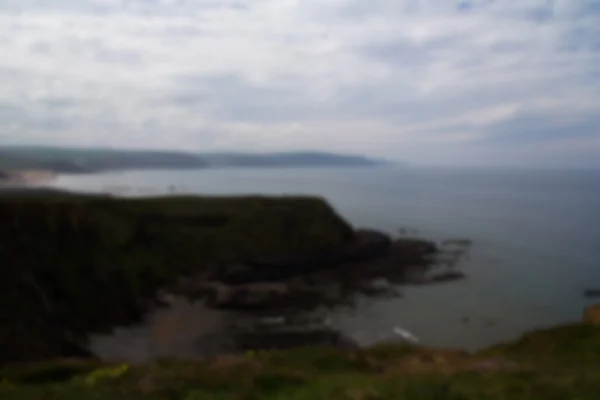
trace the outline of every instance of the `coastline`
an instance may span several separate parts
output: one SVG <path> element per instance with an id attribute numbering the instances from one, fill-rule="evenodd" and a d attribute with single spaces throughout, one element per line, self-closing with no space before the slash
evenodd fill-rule
<path id="1" fill-rule="evenodd" d="M 181 296 L 191 302 L 199 300 L 216 313 L 246 315 L 248 323 L 235 329 L 236 351 L 337 342 L 347 344 L 320 321 L 304 322 L 318 309 L 354 306 L 357 296 L 368 298 L 400 297 L 397 284 L 436 284 L 463 278 L 462 272 L 438 265 L 438 257 L 447 258 L 449 249 L 424 239 L 393 237 L 381 232 L 355 229 L 322 199 L 299 197 L 272 198 L 260 197 L 237 198 L 168 196 L 142 199 L 123 199 L 73 195 L 57 205 L 40 197 L 23 207 L 19 197 L 8 198 L 0 204 L 0 215 L 7 221 L 18 221 L 16 234 L 10 223 L 5 226 L 6 247 L 13 255 L 8 271 L 11 279 L 17 283 L 25 262 L 37 292 L 14 292 L 32 307 L 28 312 L 13 314 L 15 323 L 34 324 L 30 316 L 38 314 L 47 320 L 48 333 L 29 339 L 48 348 L 48 355 L 30 354 L 28 346 L 10 346 L 14 358 L 31 359 L 70 355 L 71 351 L 56 350 L 50 338 L 55 334 L 72 347 L 75 341 L 83 351 L 88 334 L 108 332 L 114 327 L 136 325 L 156 307 L 168 302 L 156 297 L 159 292 Z M 65 249 L 47 249 L 45 244 L 55 240 L 58 231 Z M 22 174 L 30 182 L 41 182 L 50 174 Z M 171 337 L 190 337 L 191 332 L 169 329 Z M 85 295 L 76 289 L 76 281 L 88 284 Z M 269 329 L 263 329 L 264 321 L 283 319 L 283 323 L 269 324 Z M 21 337 L 8 332 L 6 338 L 21 344 Z M 109 267 L 105 267 L 107 248 L 111 255 Z M 69 295 L 51 296 L 58 288 Z M 15 285 L 6 282 L 6 291 L 15 290 Z M 171 261 L 174 254 L 182 260 L 174 265 Z M 58 267 L 55 262 L 58 252 L 62 261 Z M 119 292 L 108 290 L 119 285 L 123 288 Z M 33 260 L 29 253 L 43 254 Z M 146 259 L 158 260 L 148 266 Z M 45 279 L 50 270 L 54 279 Z M 143 276 L 128 271 L 144 271 Z M 86 303 L 84 312 L 78 305 Z M 77 334 L 77 340 L 68 339 Z"/>
<path id="2" fill-rule="evenodd" d="M 331 266 L 328 257 L 271 257 L 271 250 L 231 270 L 224 276 L 216 276 L 211 268 L 180 278 L 159 290 L 140 311 L 157 310 L 147 317 L 149 332 L 143 331 L 132 318 L 133 308 L 123 316 L 131 330 L 109 324 L 104 325 L 105 338 L 94 337 L 95 346 L 85 348 L 76 333 L 65 331 L 55 357 L 47 350 L 48 357 L 6 363 L 0 356 L 0 397 L 10 399 L 61 397 L 90 399 L 149 398 L 169 397 L 185 399 L 257 398 L 272 399 L 330 398 L 334 399 L 437 398 L 473 400 L 482 398 L 501 399 L 561 398 L 596 399 L 600 374 L 600 306 L 587 308 L 581 322 L 527 332 L 518 339 L 504 342 L 473 352 L 444 347 L 434 347 L 411 339 L 411 333 L 396 327 L 393 337 L 368 346 L 360 346 L 331 327 L 326 320 L 303 320 L 305 313 L 282 313 L 280 307 L 296 309 L 302 302 L 286 295 L 284 285 L 292 292 L 312 289 L 311 300 L 322 286 L 334 280 L 346 282 L 348 289 L 387 296 L 380 284 L 355 286 L 358 281 L 407 266 L 422 260 L 417 276 L 396 273 L 391 276 L 417 284 L 444 282 L 443 275 L 423 275 L 432 260 L 428 256 L 455 254 L 456 247 L 468 247 L 470 241 L 463 239 L 446 240 L 435 246 L 424 239 L 391 238 L 392 260 L 363 260 L 363 249 L 377 243 L 378 232 L 354 231 L 354 246 L 333 253 L 346 261 L 338 268 L 306 271 L 304 264 L 312 266 L 324 259 L 324 266 Z M 76 284 L 95 282 L 110 270 L 96 271 L 87 276 L 77 275 L 88 260 L 110 260 L 110 265 L 129 266 L 141 253 L 130 253 L 123 261 L 99 258 L 95 250 L 110 243 L 109 249 L 135 249 L 136 242 L 114 234 L 113 225 L 138 240 L 144 255 L 159 248 L 152 245 L 187 229 L 212 231 L 226 221 L 224 210 L 239 210 L 242 202 L 197 215 L 197 210 L 207 210 L 207 199 L 180 198 L 173 214 L 172 198 L 138 200 L 102 202 L 100 209 L 93 208 L 94 202 L 76 202 L 76 207 L 47 208 L 47 204 L 19 204 L 4 211 L 10 225 L 4 234 L 9 254 L 19 254 L 3 294 L 20 286 L 23 267 L 31 272 L 25 279 L 30 290 L 20 291 L 21 303 L 41 306 L 39 318 L 17 321 L 9 326 L 32 326 L 26 331 L 34 333 L 39 320 L 47 327 L 62 321 L 67 304 L 84 304 L 86 299 L 74 299 L 68 303 L 53 297 L 52 285 L 43 284 L 44 275 L 35 273 L 41 262 L 48 261 L 46 271 L 55 271 L 60 266 L 74 265 L 64 270 L 65 284 L 79 276 Z M 101 310 L 118 312 L 146 299 L 145 295 L 128 302 L 120 295 L 112 308 L 109 294 L 122 287 L 117 276 L 111 276 L 105 285 L 90 285 L 85 290 L 102 296 Z M 44 257 L 45 244 L 52 241 L 40 235 L 46 225 L 50 235 L 59 232 L 69 245 L 61 250 L 62 263 L 55 263 L 56 256 Z M 262 206 L 261 227 L 271 214 L 273 224 L 308 210 L 295 205 L 293 213 L 272 215 L 273 211 L 288 208 L 276 206 L 282 199 Z M 27 343 L 35 350 L 40 344 L 18 330 L 15 345 Z M 195 246 L 183 246 L 176 235 L 177 253 L 189 247 L 191 254 L 201 254 L 195 266 L 205 257 Z M 242 235 L 245 243 L 259 236 L 279 238 L 272 232 L 258 232 Z M 299 271 L 301 276 L 273 276 L 273 270 Z M 221 287 L 204 287 L 211 278 L 222 277 Z M 145 229 L 149 220 L 161 223 L 159 230 Z M 106 340 L 106 336 L 116 336 L 118 347 Z M 275 314 L 261 312 L 267 306 L 274 306 Z M 44 338 L 57 334 L 50 329 L 42 333 Z M 238 228 L 245 233 L 256 222 Z M 315 221 L 321 223 L 326 215 L 318 214 Z M 283 226 L 303 227 L 294 221 Z M 115 207 L 126 204 L 137 207 L 128 209 Z M 161 254 L 151 253 L 153 259 L 161 259 Z M 246 310 L 259 304 L 260 311 Z M 248 268 L 261 273 L 248 275 Z M 204 300 L 190 301 L 197 296 L 204 296 Z"/>

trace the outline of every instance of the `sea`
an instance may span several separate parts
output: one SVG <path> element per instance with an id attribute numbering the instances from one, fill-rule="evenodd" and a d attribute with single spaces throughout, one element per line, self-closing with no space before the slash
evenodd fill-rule
<path id="1" fill-rule="evenodd" d="M 409 332 L 425 345 L 473 350 L 515 339 L 527 331 L 580 320 L 585 307 L 600 300 L 585 297 L 586 289 L 600 289 L 600 171 L 564 170 L 512 170 L 427 168 L 382 166 L 365 168 L 284 168 L 280 169 L 242 168 L 207 169 L 188 171 L 138 171 L 114 172 L 89 175 L 62 175 L 52 184 L 57 188 L 86 192 L 106 192 L 126 196 L 145 196 L 161 194 L 233 195 L 250 194 L 275 195 L 314 195 L 326 198 L 341 215 L 357 227 L 376 228 L 396 235 L 399 231 L 432 240 L 467 239 L 473 241 L 470 250 L 458 267 L 467 275 L 466 279 L 442 284 L 401 287 L 402 297 L 388 299 L 361 299 L 356 308 L 333 310 L 328 317 L 331 324 L 362 344 L 366 345 L 389 339 L 397 327 Z M 97 345 L 108 353 L 107 337 Z M 123 330 L 120 337 L 134 340 Z M 125 342 L 121 347 L 132 347 Z"/>

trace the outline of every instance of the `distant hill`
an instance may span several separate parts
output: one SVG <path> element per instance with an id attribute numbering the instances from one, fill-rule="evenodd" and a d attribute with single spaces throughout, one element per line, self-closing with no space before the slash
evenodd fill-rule
<path id="1" fill-rule="evenodd" d="M 38 169 L 66 173 L 86 173 L 113 170 L 136 169 L 174 168 L 201 168 L 206 167 L 206 163 L 197 155 L 171 151 L 141 151 L 94 149 L 76 149 L 41 147 L 0 147 L 0 169 L 8 170 L 13 169 Z"/>
<path id="2" fill-rule="evenodd" d="M 40 147 L 0 147 L 0 170 L 14 170 L 31 169 L 48 170 L 60 173 L 87 173 L 114 170 L 137 169 L 185 169 L 215 167 L 312 167 L 335 166 L 370 166 L 382 164 L 383 162 L 360 156 L 335 154 L 320 152 L 300 152 L 256 154 L 246 153 L 198 153 L 171 151 L 118 150 L 106 149 L 83 149 Z"/>
<path id="3" fill-rule="evenodd" d="M 336 166 L 370 166 L 383 164 L 383 161 L 375 160 L 361 156 L 336 154 L 321 152 L 282 152 L 278 153 L 251 154 L 249 153 L 208 153 L 200 154 L 201 158 L 207 162 L 209 166 L 218 167 L 311 167 Z"/>

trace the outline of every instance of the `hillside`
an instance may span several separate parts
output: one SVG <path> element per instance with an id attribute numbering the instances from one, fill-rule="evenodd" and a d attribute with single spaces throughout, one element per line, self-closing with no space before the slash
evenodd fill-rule
<path id="1" fill-rule="evenodd" d="M 206 166 L 205 162 L 196 155 L 177 152 L 161 151 L 136 151 L 89 149 L 70 149 L 35 147 L 0 147 L 0 169 L 9 170 L 47 170 L 62 173 L 86 173 L 110 170 L 159 168 L 201 168 Z"/>
<path id="2" fill-rule="evenodd" d="M 91 197 L 45 192 L 34 195 L 17 193 L 0 197 L 0 314 L 2 318 L 0 329 L 0 362 L 44 359 L 70 354 L 86 333 L 136 321 L 141 317 L 158 289 L 171 286 L 182 275 L 223 273 L 242 262 L 276 256 L 317 251 L 344 243 L 354 236 L 352 229 L 324 200 L 309 198 L 273 198 L 251 197 L 227 198 L 177 197 L 131 200 L 117 200 L 106 197 Z"/>
<path id="3" fill-rule="evenodd" d="M 384 162 L 367 158 L 362 156 L 346 155 L 318 152 L 288 152 L 286 153 L 269 153 L 259 154 L 237 153 L 203 153 L 200 155 L 210 166 L 217 167 L 306 167 L 347 166 L 370 166 L 383 164 Z"/>
<path id="4" fill-rule="evenodd" d="M 200 153 L 169 151 L 141 151 L 98 149 L 77 149 L 42 147 L 0 147 L 0 170 L 45 170 L 61 173 L 87 173 L 114 170 L 137 169 L 187 169 L 211 167 L 284 167 L 351 166 L 370 166 L 382 163 L 365 157 L 314 152 L 269 153 L 263 154 L 235 153 Z"/>
<path id="5" fill-rule="evenodd" d="M 56 361 L 39 364 L 10 366 L 0 370 L 0 397 L 7 400 L 68 399 L 125 400 L 144 399 L 219 400 L 231 399 L 298 400 L 326 399 L 331 400 L 555 400 L 597 400 L 600 392 L 600 327 L 584 324 L 575 324 L 531 333 L 514 342 L 472 354 L 459 351 L 413 347 L 397 344 L 382 344 L 369 349 L 351 351 L 320 347 L 304 348 L 285 351 L 249 352 L 244 356 L 220 356 L 201 362 L 166 360 L 144 365 L 109 364 L 92 361 Z"/>

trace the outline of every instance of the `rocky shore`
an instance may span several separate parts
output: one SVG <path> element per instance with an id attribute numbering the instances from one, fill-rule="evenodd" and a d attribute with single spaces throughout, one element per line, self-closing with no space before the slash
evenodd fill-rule
<path id="1" fill-rule="evenodd" d="M 220 345 L 224 354 L 251 350 L 266 350 L 321 345 L 349 348 L 358 347 L 357 343 L 331 328 L 325 319 L 316 316 L 318 310 L 352 306 L 359 297 L 401 297 L 401 285 L 417 285 L 441 283 L 465 278 L 465 274 L 456 268 L 455 264 L 467 252 L 470 241 L 448 241 L 439 245 L 429 240 L 406 237 L 393 238 L 389 235 L 374 230 L 357 230 L 353 240 L 345 245 L 318 252 L 267 260 L 252 261 L 228 270 L 227 274 L 220 272 L 182 277 L 172 294 L 162 293 L 159 304 L 169 307 L 174 297 L 187 299 L 191 302 L 204 301 L 208 308 L 235 315 L 233 323 L 222 329 L 220 341 L 215 342 L 213 337 L 198 341 L 197 346 L 206 348 L 205 352 L 213 353 Z M 397 341 L 410 341 L 401 335 L 397 335 Z"/>
<path id="2" fill-rule="evenodd" d="M 466 276 L 455 268 L 456 259 L 451 265 L 440 265 L 439 260 L 449 256 L 444 247 L 428 240 L 416 238 L 394 238 L 384 233 L 371 230 L 357 230 L 352 241 L 344 245 L 318 252 L 270 260 L 252 261 L 223 271 L 181 278 L 177 288 L 178 294 L 194 299 L 207 299 L 209 305 L 216 308 L 243 310 L 310 310 L 323 305 L 332 306 L 345 304 L 358 294 L 370 296 L 385 296 L 393 293 L 393 286 L 401 284 L 428 284 L 462 279 Z M 459 258 L 467 252 L 466 246 L 454 257 Z"/>

